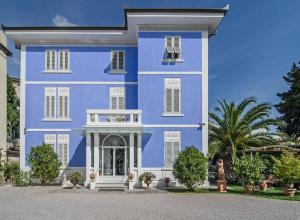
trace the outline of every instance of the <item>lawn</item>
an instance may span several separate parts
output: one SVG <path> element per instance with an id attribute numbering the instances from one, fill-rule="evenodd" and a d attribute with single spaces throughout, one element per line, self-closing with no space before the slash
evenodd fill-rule
<path id="1" fill-rule="evenodd" d="M 231 185 L 227 187 L 227 193 L 232 194 L 249 196 L 253 196 L 266 198 L 273 199 L 285 200 L 294 201 L 300 201 L 300 191 L 298 190 L 295 195 L 295 197 L 289 197 L 284 195 L 283 192 L 282 188 L 279 187 L 269 188 L 265 191 L 254 191 L 253 193 L 249 194 L 245 194 L 243 191 L 243 186 Z M 167 190 L 170 192 L 181 193 L 219 193 L 214 189 L 198 189 L 193 191 L 181 188 L 179 189 L 171 189 Z"/>

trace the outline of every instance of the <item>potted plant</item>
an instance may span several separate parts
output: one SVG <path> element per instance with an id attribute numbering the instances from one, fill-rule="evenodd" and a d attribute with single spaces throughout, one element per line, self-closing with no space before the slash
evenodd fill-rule
<path id="1" fill-rule="evenodd" d="M 243 185 L 245 194 L 246 193 L 251 193 L 253 190 L 254 185 L 260 181 L 264 168 L 265 168 L 263 160 L 257 155 L 256 154 L 253 158 L 249 156 L 244 155 L 239 159 L 237 160 L 233 168 L 234 173 L 238 179 L 239 182 Z"/>
<path id="2" fill-rule="evenodd" d="M 290 152 L 285 152 L 279 157 L 281 158 L 277 159 L 273 157 L 273 159 L 275 163 L 275 174 L 279 180 L 280 180 L 286 184 L 286 185 L 284 189 L 284 194 L 291 197 L 294 197 L 296 190 L 296 188 L 294 188 L 294 183 L 298 182 L 300 179 L 300 159 Z"/>
<path id="3" fill-rule="evenodd" d="M 96 178 L 96 176 L 94 172 L 90 173 L 90 176 L 89 176 L 91 180 L 91 182 L 94 182 Z"/>
<path id="4" fill-rule="evenodd" d="M 267 190 L 268 185 L 267 184 L 267 180 L 262 180 L 264 181 L 261 181 L 259 186 L 260 190 L 265 191 Z"/>
<path id="5" fill-rule="evenodd" d="M 128 180 L 131 181 L 133 180 L 134 176 L 134 174 L 133 173 L 129 173 L 128 176 Z"/>
<path id="6" fill-rule="evenodd" d="M 148 186 L 152 183 L 153 179 L 157 178 L 156 177 L 155 174 L 154 174 L 151 172 L 144 172 L 143 174 L 139 176 L 139 180 L 140 182 L 144 182 L 147 186 L 148 189 L 150 187 Z"/>
<path id="7" fill-rule="evenodd" d="M 164 180 L 167 188 L 168 186 L 169 188 L 170 178 L 170 177 L 165 177 Z"/>
<path id="8" fill-rule="evenodd" d="M 73 172 L 67 175 L 67 180 L 69 180 L 73 185 L 73 187 L 76 187 L 76 185 L 83 181 L 83 176 L 78 172 Z"/>

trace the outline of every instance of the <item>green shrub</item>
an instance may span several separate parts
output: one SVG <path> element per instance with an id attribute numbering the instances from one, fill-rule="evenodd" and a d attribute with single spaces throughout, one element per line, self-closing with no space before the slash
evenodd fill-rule
<path id="1" fill-rule="evenodd" d="M 265 168 L 264 162 L 263 161 L 259 155 L 255 155 L 252 159 L 250 156 L 244 155 L 239 159 L 238 158 L 233 168 L 234 173 L 239 182 L 245 186 L 252 187 L 262 179 L 262 174 Z"/>
<path id="2" fill-rule="evenodd" d="M 78 172 L 73 172 L 67 175 L 67 180 L 69 180 L 74 186 L 74 187 L 78 184 L 82 182 L 83 182 L 84 179 L 82 175 Z"/>
<path id="3" fill-rule="evenodd" d="M 145 182 L 143 183 L 147 184 L 147 188 L 149 188 L 149 186 L 152 182 L 154 178 L 155 179 L 156 178 L 155 174 L 154 174 L 151 172 L 146 172 L 142 173 L 139 177 L 139 181 L 141 182 Z"/>
<path id="4" fill-rule="evenodd" d="M 199 151 L 196 147 L 192 146 L 186 148 L 178 154 L 178 157 L 175 162 L 173 168 L 173 174 L 176 179 L 178 179 L 179 183 L 180 183 L 184 185 L 189 189 L 194 189 L 203 184 L 207 176 L 208 163 L 206 158 L 203 153 Z"/>
<path id="5" fill-rule="evenodd" d="M 36 178 L 39 178 L 42 184 L 53 182 L 59 175 L 59 169 L 61 165 L 61 163 L 58 159 L 57 154 L 56 154 L 51 146 L 46 144 L 44 144 L 39 146 L 31 148 L 31 150 L 28 161 L 30 166 L 31 166 L 32 176 Z"/>
<path id="6" fill-rule="evenodd" d="M 4 164 L 3 172 L 4 180 L 7 181 L 12 181 L 15 175 L 17 175 L 19 172 L 20 171 L 19 164 L 18 164 L 14 162 L 9 162 Z"/>
<path id="7" fill-rule="evenodd" d="M 14 186 L 26 186 L 30 184 L 30 176 L 29 172 L 21 171 L 19 172 L 17 172 L 19 173 L 15 175 L 12 182 Z"/>
<path id="8" fill-rule="evenodd" d="M 292 184 L 300 181 L 300 159 L 298 158 L 290 152 L 285 152 L 279 157 L 281 158 L 277 159 L 273 157 L 273 159 L 275 162 L 275 170 L 274 172 L 278 179 L 279 179 L 285 183 L 288 184 Z"/>

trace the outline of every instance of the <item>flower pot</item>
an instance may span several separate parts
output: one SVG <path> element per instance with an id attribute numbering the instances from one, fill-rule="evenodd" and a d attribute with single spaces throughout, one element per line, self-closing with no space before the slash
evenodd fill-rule
<path id="1" fill-rule="evenodd" d="M 244 193 L 245 193 L 249 194 L 253 192 L 253 187 L 252 186 L 244 185 L 243 189 Z"/>
<path id="2" fill-rule="evenodd" d="M 165 180 L 166 187 L 169 187 L 170 179 L 171 178 L 167 177 L 163 180 Z"/>
<path id="3" fill-rule="evenodd" d="M 226 192 L 226 181 L 222 180 L 217 180 L 216 183 L 217 181 L 217 186 L 218 192 Z"/>
<path id="4" fill-rule="evenodd" d="M 294 197 L 295 195 L 296 189 L 294 188 L 294 184 L 287 184 L 283 191 L 284 191 L 284 195 L 291 197 Z"/>
<path id="5" fill-rule="evenodd" d="M 265 191 L 266 191 L 268 187 L 267 183 L 268 182 L 264 180 L 264 181 L 261 182 L 259 186 L 260 190 Z"/>
<path id="6" fill-rule="evenodd" d="M 146 181 L 148 180 L 144 181 L 144 182 L 147 186 L 148 189 L 149 187 L 149 185 L 153 182 L 150 180 Z"/>

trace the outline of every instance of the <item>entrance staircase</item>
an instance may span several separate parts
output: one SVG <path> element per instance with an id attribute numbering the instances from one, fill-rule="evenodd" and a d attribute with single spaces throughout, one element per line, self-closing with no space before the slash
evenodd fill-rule
<path id="1" fill-rule="evenodd" d="M 96 189 L 98 189 L 100 191 L 123 191 L 127 189 L 128 189 L 128 185 L 126 181 L 126 178 L 112 178 L 114 177 L 108 178 L 98 177 L 96 180 Z"/>

